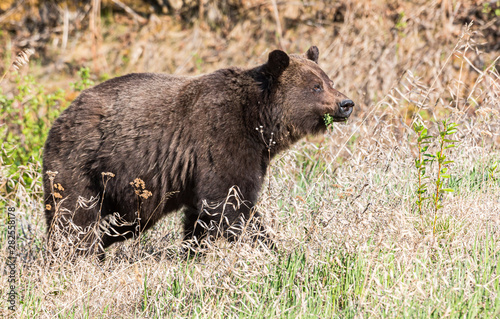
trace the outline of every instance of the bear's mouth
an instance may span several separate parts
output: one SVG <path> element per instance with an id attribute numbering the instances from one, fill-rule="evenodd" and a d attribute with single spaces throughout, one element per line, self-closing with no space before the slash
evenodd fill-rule
<path id="1" fill-rule="evenodd" d="M 344 122 L 348 120 L 348 117 L 332 117 L 332 121 L 335 122 Z"/>
<path id="2" fill-rule="evenodd" d="M 347 121 L 348 117 L 342 116 L 336 116 L 329 113 L 325 113 L 321 118 L 321 121 L 327 126 L 332 123 L 335 122 L 343 122 Z"/>

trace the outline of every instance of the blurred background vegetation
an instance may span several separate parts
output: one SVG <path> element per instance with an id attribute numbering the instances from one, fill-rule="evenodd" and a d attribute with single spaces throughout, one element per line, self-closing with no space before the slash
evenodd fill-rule
<path id="1" fill-rule="evenodd" d="M 420 107 L 410 99 L 403 100 L 394 116 L 409 124 L 417 111 L 425 120 L 451 106 L 472 116 L 479 105 L 492 103 L 484 93 L 475 101 L 455 96 L 470 96 L 479 74 L 474 67 L 484 71 L 489 67 L 498 68 L 495 62 L 500 50 L 500 1 L 378 1 L 352 1 L 204 0 L 3 0 L 0 5 L 0 73 L 6 76 L 0 84 L 0 100 L 2 111 L 0 118 L 0 134 L 5 142 L 2 148 L 3 164 L 25 165 L 31 157 L 36 162 L 40 160 L 42 147 L 51 123 L 82 89 L 112 77 L 132 72 L 161 72 L 192 75 L 209 72 L 230 65 L 249 67 L 265 62 L 268 53 L 277 47 L 292 53 L 303 52 L 312 44 L 320 47 L 320 64 L 334 81 L 337 88 L 355 101 L 357 106 L 354 117 L 365 118 L 373 106 L 397 88 L 408 75 L 424 86 L 432 86 L 425 103 L 435 103 L 435 107 Z M 15 67 L 14 62 L 19 53 L 29 48 L 34 50 L 28 66 Z M 469 34 L 463 36 L 464 25 L 472 23 Z M 470 62 L 464 68 L 464 57 Z M 455 93 L 442 96 L 447 91 Z"/>
<path id="2" fill-rule="evenodd" d="M 7 205 L 15 207 L 18 232 L 19 307 L 16 313 L 7 311 L 7 298 L 0 298 L 0 317 L 140 318 L 145 317 L 196 318 L 498 318 L 500 314 L 500 214 L 499 210 L 500 176 L 500 1 L 415 0 L 327 1 L 233 0 L 0 0 L 0 248 L 0 263 L 7 260 Z M 233 245 L 218 243 L 205 258 L 186 261 L 181 255 L 182 221 L 178 215 L 165 218 L 138 240 L 112 246 L 103 265 L 89 259 L 76 263 L 48 259 L 44 241 L 46 230 L 43 213 L 41 159 L 43 144 L 52 122 L 83 89 L 115 76 L 133 72 L 160 72 L 188 75 L 201 74 L 232 65 L 252 67 L 265 62 L 270 51 L 279 48 L 291 53 L 303 53 L 312 45 L 320 47 L 319 63 L 338 89 L 356 102 L 356 109 L 346 125 L 336 124 L 322 136 L 305 139 L 273 161 L 257 205 L 281 250 L 275 253 L 254 249 L 244 242 Z M 434 161 L 418 162 L 425 152 L 442 156 L 439 140 L 443 119 L 457 124 L 456 147 L 446 149 L 445 171 Z M 0 276 L 0 296 L 7 296 L 7 276 Z M 439 212 L 421 198 L 438 198 Z M 428 127 L 431 144 L 419 144 Z M 412 129 L 413 123 L 422 123 L 420 131 Z"/>

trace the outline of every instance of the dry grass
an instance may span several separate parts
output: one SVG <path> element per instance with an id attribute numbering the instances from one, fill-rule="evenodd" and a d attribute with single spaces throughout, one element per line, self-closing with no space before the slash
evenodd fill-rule
<path id="1" fill-rule="evenodd" d="M 285 31 L 281 40 L 288 52 L 304 51 L 311 43 L 320 46 L 320 63 L 341 90 L 357 102 L 357 111 L 348 124 L 337 125 L 323 138 L 307 139 L 273 161 L 258 206 L 278 244 L 278 252 L 253 248 L 244 241 L 232 244 L 223 241 L 215 242 L 204 258 L 184 259 L 180 243 L 181 225 L 179 216 L 170 216 L 136 240 L 111 247 L 103 264 L 83 257 L 72 263 L 50 258 L 43 241 L 46 228 L 42 214 L 40 166 L 33 164 L 20 168 L 22 174 L 30 174 L 33 184 L 25 185 L 12 177 L 2 163 L 0 173 L 0 191 L 7 182 L 13 191 L 0 193 L 3 202 L 16 207 L 19 241 L 18 288 L 20 304 L 15 313 L 8 312 L 6 298 L 0 298 L 0 316 L 101 318 L 217 318 L 250 317 L 293 318 L 298 317 L 399 318 L 403 317 L 470 318 L 494 318 L 500 316 L 500 171 L 492 171 L 493 164 L 500 161 L 500 84 L 497 64 L 498 52 L 482 53 L 477 45 L 480 35 L 453 22 L 453 16 L 448 15 L 451 5 L 430 5 L 400 4 L 403 14 L 396 25 L 384 13 L 385 5 L 375 0 L 368 9 L 364 3 L 347 1 L 343 24 L 302 26 Z M 133 71 L 161 71 L 186 74 L 205 72 L 230 64 L 251 66 L 264 61 L 267 50 L 279 42 L 273 35 L 275 25 L 271 16 L 265 29 L 247 20 L 235 26 L 230 34 L 214 33 L 197 26 L 187 30 L 163 30 L 168 21 L 153 22 L 130 33 L 131 28 L 105 35 L 101 49 L 114 73 Z M 448 153 L 451 159 L 449 187 L 456 190 L 443 198 L 443 208 L 438 211 L 437 234 L 432 232 L 433 210 L 428 206 L 420 216 L 415 209 L 417 174 L 414 164 L 417 142 L 410 125 L 415 118 L 422 118 L 433 135 L 437 135 L 437 121 L 447 118 L 459 124 L 456 147 Z M 0 277 L 0 296 L 6 295 L 7 276 Z M 127 48 L 110 39 L 129 39 Z M 2 248 L 6 240 L 5 229 L 0 229 Z M 436 177 L 435 169 L 429 169 L 430 180 Z M 65 59 L 81 59 L 75 53 Z M 8 256 L 3 247 L 0 255 Z"/>

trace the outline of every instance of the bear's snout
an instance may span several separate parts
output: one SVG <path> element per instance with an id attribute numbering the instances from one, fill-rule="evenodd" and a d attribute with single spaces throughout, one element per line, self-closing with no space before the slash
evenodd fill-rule
<path id="1" fill-rule="evenodd" d="M 353 110 L 354 105 L 355 105 L 353 101 L 349 99 L 346 99 L 338 103 L 339 108 L 339 112 L 340 116 L 345 117 L 345 118 L 349 117 Z"/>

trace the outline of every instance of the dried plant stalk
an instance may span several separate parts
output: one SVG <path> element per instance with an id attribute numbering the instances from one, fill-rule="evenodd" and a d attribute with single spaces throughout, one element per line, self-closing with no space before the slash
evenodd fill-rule
<path id="1" fill-rule="evenodd" d="M 5 76 L 10 72 L 8 71 L 14 70 L 18 71 L 22 66 L 29 63 L 29 60 L 31 56 L 35 53 L 35 50 L 31 48 L 27 48 L 18 53 L 18 54 L 15 60 L 13 61 L 0 80 L 0 83 L 4 80 Z"/>

